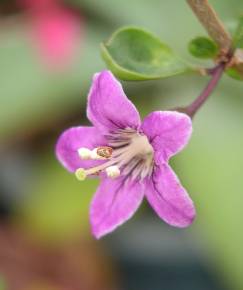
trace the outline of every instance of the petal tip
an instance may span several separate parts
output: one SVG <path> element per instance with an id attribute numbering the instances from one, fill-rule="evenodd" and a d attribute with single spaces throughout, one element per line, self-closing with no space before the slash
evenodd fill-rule
<path id="1" fill-rule="evenodd" d="M 106 77 L 106 76 L 110 76 L 114 77 L 114 76 L 110 70 L 102 70 L 102 71 L 94 73 L 93 77 L 93 81 L 95 81 L 99 78 Z"/>
<path id="2" fill-rule="evenodd" d="M 105 235 L 103 233 L 103 235 L 94 229 L 92 228 L 91 232 L 95 239 L 99 240 L 100 239 Z"/>
<path id="3" fill-rule="evenodd" d="M 190 226 L 194 221 L 196 217 L 196 212 L 194 206 L 189 210 L 191 211 L 184 214 L 184 218 L 173 225 L 176 227 L 181 228 L 185 228 Z"/>
<path id="4" fill-rule="evenodd" d="M 116 224 L 110 225 L 104 220 L 103 222 L 97 221 L 97 216 L 93 210 L 93 202 L 91 202 L 90 211 L 90 215 L 91 231 L 92 235 L 97 239 L 100 239 L 106 235 L 109 234 L 115 230 L 120 224 Z"/>
<path id="5" fill-rule="evenodd" d="M 87 107 L 87 116 L 93 125 L 103 132 L 112 131 L 123 128 L 129 127 L 137 129 L 141 122 L 139 114 L 132 102 L 128 99 L 122 87 L 122 85 L 109 70 L 104 70 L 93 75 L 92 83 L 88 94 Z M 116 111 L 120 111 L 119 115 Z"/>
<path id="6" fill-rule="evenodd" d="M 115 228 L 113 229 L 105 229 L 92 224 L 92 221 L 91 223 L 91 232 L 94 237 L 98 240 L 102 238 L 106 235 L 112 232 Z"/>

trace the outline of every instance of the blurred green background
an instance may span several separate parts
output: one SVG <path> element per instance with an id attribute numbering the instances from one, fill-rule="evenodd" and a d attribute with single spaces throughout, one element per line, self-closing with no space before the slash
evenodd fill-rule
<path id="1" fill-rule="evenodd" d="M 87 124 L 86 113 L 86 98 L 93 73 L 106 68 L 100 56 L 99 43 L 110 36 L 113 31 L 123 25 L 141 26 L 155 33 L 181 56 L 200 65 L 202 63 L 192 58 L 187 51 L 187 43 L 195 36 L 206 35 L 185 1 L 155 0 L 116 0 L 75 0 L 59 1 L 61 6 L 73 11 L 80 21 L 80 33 L 76 39 L 71 63 L 62 70 L 51 69 L 41 57 L 30 35 L 31 26 L 30 11 L 13 0 L 1 0 L 0 5 L 0 200 L 1 209 L 0 230 L 0 289 L 98 290 L 102 289 L 147 290 L 243 289 L 243 233 L 242 229 L 243 215 L 243 180 L 242 176 L 243 162 L 243 98 L 242 83 L 225 76 L 211 98 L 194 119 L 194 134 L 188 147 L 172 160 L 172 165 L 195 202 L 197 210 L 197 219 L 191 227 L 183 230 L 171 228 L 158 219 L 145 203 L 133 219 L 101 241 L 95 241 L 90 232 L 88 216 L 89 202 L 99 182 L 93 180 L 80 183 L 59 165 L 54 154 L 55 142 L 62 131 L 72 125 Z M 206 84 L 208 77 L 190 76 L 172 77 L 166 80 L 142 82 L 123 82 L 126 93 L 136 105 L 143 117 L 151 111 L 185 105 L 195 98 Z M 243 2 L 235 0 L 210 0 L 230 31 L 235 27 L 235 21 L 243 10 Z M 202 64 L 210 66 L 210 62 Z"/>

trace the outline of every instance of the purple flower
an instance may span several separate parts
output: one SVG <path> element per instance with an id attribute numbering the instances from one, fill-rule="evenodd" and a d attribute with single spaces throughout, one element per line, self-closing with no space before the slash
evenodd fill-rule
<path id="1" fill-rule="evenodd" d="M 88 98 L 87 115 L 94 127 L 83 126 L 70 128 L 61 135 L 57 143 L 56 150 L 57 157 L 64 167 L 76 174 L 77 178 L 82 180 L 89 176 L 100 175 L 101 183 L 98 188 L 91 203 L 90 216 L 94 237 L 98 238 L 112 231 L 131 217 L 137 209 L 145 196 L 152 207 L 159 217 L 172 226 L 185 227 L 191 224 L 195 216 L 195 209 L 192 201 L 168 163 L 169 159 L 184 148 L 190 138 L 192 130 L 191 119 L 185 114 L 173 111 L 158 111 L 150 113 L 141 123 L 139 114 L 134 105 L 128 99 L 123 91 L 122 86 L 108 70 L 95 74 Z"/>

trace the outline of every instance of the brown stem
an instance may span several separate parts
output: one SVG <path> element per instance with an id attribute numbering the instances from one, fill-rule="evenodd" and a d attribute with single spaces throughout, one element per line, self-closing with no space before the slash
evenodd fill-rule
<path id="1" fill-rule="evenodd" d="M 232 46 L 232 40 L 230 35 L 226 30 L 223 24 L 212 7 L 210 5 L 207 0 L 187 0 L 188 3 L 196 15 L 198 19 L 207 31 L 210 36 L 219 46 L 222 52 L 226 54 L 231 50 Z"/>

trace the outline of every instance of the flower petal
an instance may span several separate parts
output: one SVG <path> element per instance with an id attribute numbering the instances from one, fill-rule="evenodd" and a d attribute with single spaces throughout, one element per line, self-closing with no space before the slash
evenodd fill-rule
<path id="1" fill-rule="evenodd" d="M 141 127 L 142 131 L 146 134 L 150 141 L 155 151 L 155 160 L 158 164 L 165 161 L 168 161 L 169 158 L 183 149 L 188 142 L 190 138 L 192 131 L 192 123 L 190 118 L 185 114 L 173 111 L 158 111 L 150 114 L 145 118 L 143 123 Z"/>
<path id="2" fill-rule="evenodd" d="M 92 86 L 89 93 L 88 100 L 87 115 L 90 121 L 98 128 L 102 131 L 114 131 L 118 129 L 123 129 L 127 127 L 137 129 L 140 124 L 140 119 L 139 114 L 132 102 L 128 100 L 124 92 L 120 83 L 118 82 L 110 71 L 103 71 L 94 75 L 93 80 Z"/>
<path id="3" fill-rule="evenodd" d="M 78 154 L 77 150 L 82 147 L 88 148 L 89 149 L 93 149 L 99 146 L 107 145 L 104 138 L 95 127 L 83 127 L 73 127 L 63 132 L 59 138 L 57 142 L 56 149 L 56 155 L 58 159 L 62 164 L 67 169 L 72 172 L 79 168 L 87 168 L 95 166 L 101 163 L 101 161 L 89 160 L 81 160 Z"/>
<path id="4" fill-rule="evenodd" d="M 144 184 L 142 183 L 129 181 L 122 177 L 117 178 L 119 179 L 112 180 L 105 177 L 99 187 L 95 195 L 91 204 L 90 212 L 90 216 L 92 227 L 92 231 L 95 237 L 98 238 L 108 233 L 109 233 L 129 219 L 132 216 L 139 206 L 143 198 L 144 194 Z"/>
<path id="5" fill-rule="evenodd" d="M 156 167 L 151 179 L 147 181 L 147 186 L 145 194 L 150 204 L 158 215 L 162 219 L 169 224 L 173 226 L 180 227 L 185 227 L 191 224 L 195 217 L 195 209 L 193 203 L 188 194 L 181 184 L 177 177 L 168 164 L 164 164 L 159 167 Z"/>

